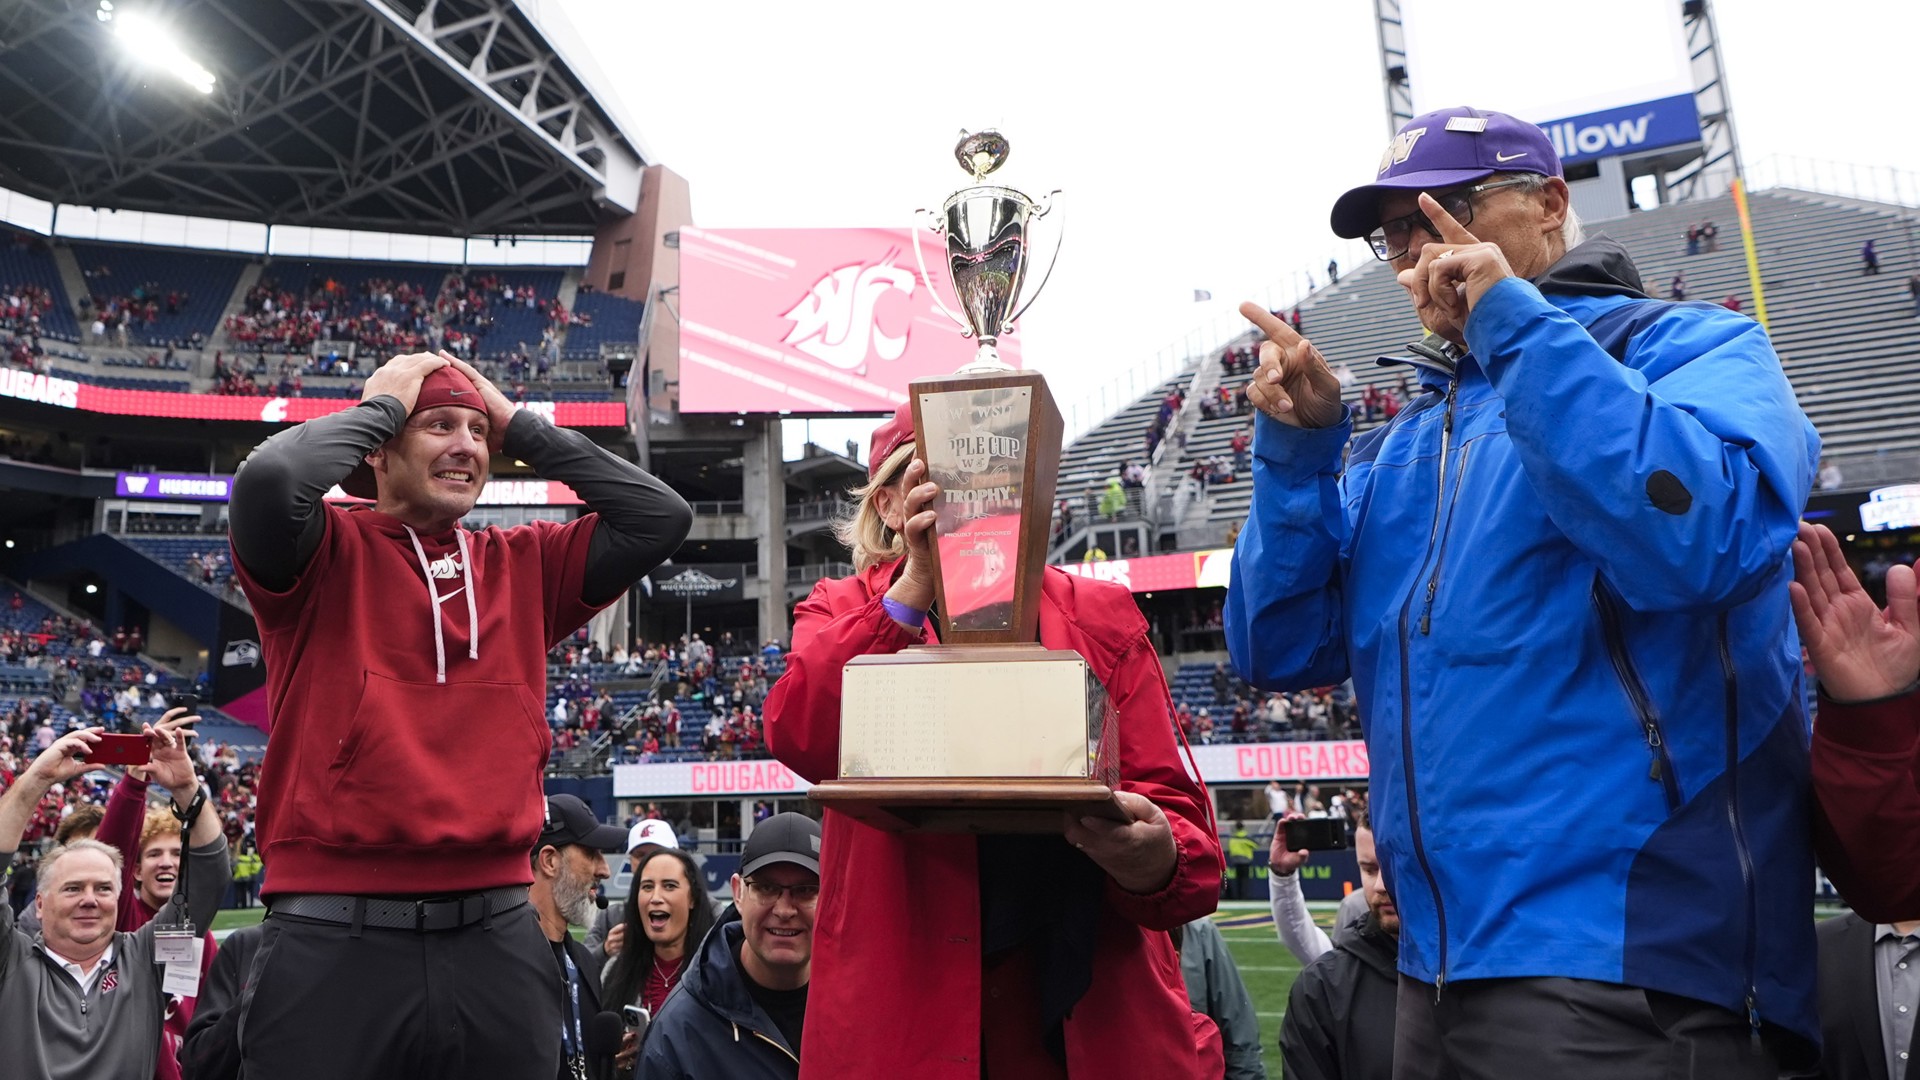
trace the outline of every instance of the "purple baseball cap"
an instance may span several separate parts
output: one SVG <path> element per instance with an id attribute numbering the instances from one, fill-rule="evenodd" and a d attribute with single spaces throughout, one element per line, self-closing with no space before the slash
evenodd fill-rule
<path id="1" fill-rule="evenodd" d="M 1337 237 L 1362 238 L 1379 225 L 1378 201 L 1388 191 L 1435 191 L 1482 179 L 1497 172 L 1529 172 L 1551 177 L 1563 176 L 1560 160 L 1545 132 L 1539 126 L 1499 112 L 1457 107 L 1431 111 L 1413 119 L 1400 129 L 1381 157 L 1377 180 L 1344 193 L 1332 208 L 1331 225 Z"/>

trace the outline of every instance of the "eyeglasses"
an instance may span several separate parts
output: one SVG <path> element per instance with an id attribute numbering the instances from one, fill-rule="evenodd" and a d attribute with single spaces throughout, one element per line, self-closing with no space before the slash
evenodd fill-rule
<path id="1" fill-rule="evenodd" d="M 783 894 L 790 896 L 795 905 L 801 907 L 812 907 L 818 900 L 820 889 L 819 884 L 782 885 L 749 878 L 743 880 L 753 897 L 761 903 L 771 905 L 780 900 Z"/>
<path id="2" fill-rule="evenodd" d="M 1416 211 L 1384 222 L 1367 236 L 1375 257 L 1382 261 L 1392 261 L 1409 251 L 1414 228 L 1422 229 L 1436 240 L 1440 239 L 1439 231 L 1421 210 Z M 1503 188 L 1533 184 L 1534 180 L 1528 176 L 1447 191 L 1434 196 L 1441 207 L 1464 227 L 1472 222 L 1473 196 Z"/>

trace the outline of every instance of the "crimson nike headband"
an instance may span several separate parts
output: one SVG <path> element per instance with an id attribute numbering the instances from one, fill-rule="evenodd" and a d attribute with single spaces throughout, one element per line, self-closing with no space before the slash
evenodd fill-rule
<path id="1" fill-rule="evenodd" d="M 460 406 L 488 415 L 480 393 L 470 379 L 452 365 L 434 370 L 424 379 L 412 413 L 440 406 Z M 377 499 L 377 485 L 372 467 L 363 460 L 341 483 L 341 488 L 349 495 L 360 499 L 373 500 Z"/>
<path id="2" fill-rule="evenodd" d="M 1429 112 L 1406 123 L 1395 136 L 1380 159 L 1377 180 L 1348 191 L 1336 201 L 1330 220 L 1335 235 L 1345 238 L 1364 237 L 1380 224 L 1378 205 L 1382 195 L 1394 191 L 1435 192 L 1486 178 L 1495 173 L 1533 173 L 1549 177 L 1563 176 L 1560 160 L 1545 132 L 1536 125 L 1503 113 L 1456 107 Z"/>

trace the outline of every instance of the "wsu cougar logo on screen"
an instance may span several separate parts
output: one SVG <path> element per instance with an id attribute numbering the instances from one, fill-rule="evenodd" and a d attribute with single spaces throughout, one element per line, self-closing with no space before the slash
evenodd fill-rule
<path id="1" fill-rule="evenodd" d="M 915 287 L 915 274 L 892 264 L 899 253 L 894 248 L 878 263 L 843 266 L 820 278 L 795 306 L 783 315 L 795 324 L 783 342 L 838 369 L 864 373 L 871 339 L 872 349 L 882 360 L 897 360 L 905 350 L 907 333 L 892 338 L 882 331 L 874 314 L 879 299 L 888 289 L 898 289 L 911 297 Z"/>

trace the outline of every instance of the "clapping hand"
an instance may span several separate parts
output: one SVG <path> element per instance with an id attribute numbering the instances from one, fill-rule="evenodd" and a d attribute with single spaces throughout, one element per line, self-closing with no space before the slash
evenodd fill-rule
<path id="1" fill-rule="evenodd" d="M 1846 562 L 1835 537 L 1826 527 L 1802 523 L 1793 548 L 1795 580 L 1788 588 L 1802 639 L 1824 691 L 1831 699 L 1844 702 L 1867 701 L 1895 694 L 1920 680 L 1920 603 L 1913 566 L 1894 566 L 1888 571 L 1885 583 L 1888 602 L 1884 611 L 1877 608 Z"/>

